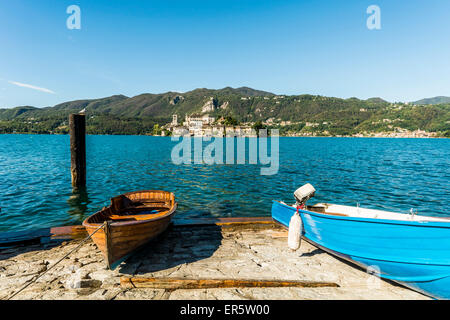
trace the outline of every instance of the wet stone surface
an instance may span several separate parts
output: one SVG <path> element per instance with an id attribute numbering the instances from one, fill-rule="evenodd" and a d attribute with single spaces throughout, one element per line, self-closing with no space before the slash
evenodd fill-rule
<path id="1" fill-rule="evenodd" d="M 324 299 L 429 299 L 420 294 L 390 282 L 383 281 L 302 241 L 300 249 L 294 252 L 287 248 L 287 233 L 282 229 L 271 224 L 261 225 L 254 224 L 222 227 L 216 226 L 184 226 L 172 227 L 159 238 L 151 242 L 113 271 L 107 269 L 101 253 L 93 242 L 89 241 L 19 294 L 13 299 L 99 299 L 103 300 L 124 299 Z M 0 250 L 0 299 L 5 299 L 21 288 L 38 275 L 50 268 L 61 258 L 77 246 L 81 242 L 74 240 L 59 244 L 35 245 Z M 306 288 L 240 288 L 184 289 L 173 290 L 142 288 L 125 288 L 120 285 L 120 276 L 149 277 L 162 277 L 196 279 L 238 279 L 323 281 L 337 283 L 340 287 Z"/>

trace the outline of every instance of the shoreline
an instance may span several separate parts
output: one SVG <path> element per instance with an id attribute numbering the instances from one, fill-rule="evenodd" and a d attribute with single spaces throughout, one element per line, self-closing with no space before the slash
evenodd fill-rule
<path id="1" fill-rule="evenodd" d="M 381 136 L 314 136 L 308 135 L 302 136 L 294 135 L 296 136 L 284 135 L 280 135 L 279 138 L 380 138 L 403 139 L 450 139 L 450 137 L 440 136 L 426 136 L 422 137 L 406 136 L 405 137 L 401 136 L 391 136 L 387 135 Z M 131 136 L 142 137 L 146 136 L 153 137 L 170 138 L 173 136 L 165 136 L 145 134 L 141 135 L 129 134 L 85 134 L 91 136 Z M 49 133 L 0 133 L 0 135 L 41 135 L 50 136 L 54 135 L 59 136 L 69 136 L 69 134 Z M 258 138 L 256 137 L 248 137 L 244 136 L 244 138 Z M 209 136 L 198 136 L 199 137 L 211 137 Z M 227 138 L 226 136 L 224 137 L 218 137 L 221 138 Z M 191 136 L 192 137 L 197 138 L 197 136 Z M 213 136 L 212 136 L 214 138 L 218 138 Z"/>

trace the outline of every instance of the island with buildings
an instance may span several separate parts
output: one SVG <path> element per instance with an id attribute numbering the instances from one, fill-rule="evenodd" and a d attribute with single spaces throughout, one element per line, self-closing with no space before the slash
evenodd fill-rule
<path id="1" fill-rule="evenodd" d="M 172 122 L 164 126 L 161 132 L 162 135 L 166 135 L 165 130 L 169 131 L 171 135 L 178 136 L 190 134 L 192 136 L 201 136 L 222 137 L 227 136 L 250 137 L 256 137 L 257 135 L 252 122 L 251 124 L 245 123 L 241 125 L 231 125 L 226 123 L 226 119 L 222 117 L 216 120 L 216 119 L 208 114 L 201 115 L 197 114 L 189 115 L 185 115 L 185 120 L 181 123 L 178 122 L 178 115 L 174 114 L 172 117 Z"/>

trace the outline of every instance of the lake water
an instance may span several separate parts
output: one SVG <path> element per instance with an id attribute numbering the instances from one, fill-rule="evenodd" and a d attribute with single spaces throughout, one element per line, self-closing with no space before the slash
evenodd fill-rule
<path id="1" fill-rule="evenodd" d="M 316 197 L 309 202 L 320 201 L 351 205 L 379 209 L 408 213 L 411 208 L 416 208 L 419 214 L 438 216 L 450 216 L 447 210 L 450 196 L 450 139 L 334 138 L 280 138 L 279 174 L 268 176 L 260 175 L 261 165 L 206 165 L 192 164 L 174 165 L 171 160 L 171 150 L 177 143 L 166 137 L 136 136 L 87 136 L 87 187 L 85 191 L 73 192 L 71 186 L 69 136 L 59 135 L 0 135 L 0 231 L 22 230 L 43 227 L 80 224 L 83 219 L 109 204 L 109 197 L 134 190 L 149 189 L 160 189 L 174 192 L 179 203 L 177 218 L 210 217 L 270 216 L 272 199 L 293 202 L 293 193 L 296 188 L 308 182 L 314 185 L 317 190 Z"/>

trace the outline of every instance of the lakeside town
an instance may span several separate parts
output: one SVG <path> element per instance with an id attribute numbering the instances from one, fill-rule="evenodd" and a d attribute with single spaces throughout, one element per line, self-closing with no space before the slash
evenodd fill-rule
<path id="1" fill-rule="evenodd" d="M 159 135 L 163 136 L 170 135 L 179 136 L 183 135 L 198 136 L 223 137 L 227 136 L 240 137 L 257 137 L 257 129 L 269 128 L 274 128 L 296 124 L 289 121 L 281 121 L 277 124 L 271 119 L 259 123 L 251 122 L 238 125 L 226 125 L 226 119 L 222 117 L 217 120 L 208 114 L 200 115 L 186 115 L 183 122 L 179 124 L 178 117 L 175 113 L 170 123 L 162 127 Z M 438 138 L 437 132 L 429 132 L 420 129 L 412 131 L 398 127 L 389 126 L 394 130 L 391 132 L 364 132 L 351 135 L 332 135 L 335 137 L 373 137 L 406 138 Z M 332 136 L 326 131 L 321 132 L 298 132 L 288 133 L 283 136 L 291 137 L 309 137 Z M 317 127 L 320 123 L 314 123 L 306 122 L 304 127 Z M 384 123 L 390 121 L 389 119 L 384 119 Z"/>
<path id="2" fill-rule="evenodd" d="M 257 137 L 257 131 L 260 129 L 277 129 L 297 124 L 302 124 L 301 122 L 281 121 L 275 122 L 271 119 L 259 122 L 248 122 L 237 125 L 227 125 L 224 117 L 217 119 L 207 114 L 205 115 L 186 115 L 182 123 L 178 123 L 178 116 L 174 114 L 171 122 L 161 127 L 157 124 L 148 130 L 152 133 L 147 133 L 144 135 L 163 136 L 180 136 L 184 135 L 212 137 Z M 290 131 L 280 134 L 280 136 L 293 137 L 356 137 L 393 138 L 446 138 L 441 136 L 436 132 L 430 132 L 421 129 L 413 130 L 390 126 L 393 131 L 370 132 L 366 131 L 349 135 L 330 134 L 327 130 L 321 131 L 300 131 L 294 132 Z M 13 134 L 38 134 L 41 132 L 25 132 L 14 130 L 10 132 L 0 132 L 4 134 L 8 133 Z M 320 123 L 314 122 L 304 122 L 304 128 L 314 128 L 320 125 Z M 57 128 L 61 130 L 68 129 L 68 123 L 65 121 Z M 68 132 L 59 132 L 51 130 L 44 134 L 63 134 Z M 32 122 L 36 119 L 29 119 L 28 124 L 39 123 L 38 121 Z M 96 118 L 92 115 L 90 119 Z M 387 121 L 390 119 L 383 119 Z M 324 122 L 325 125 L 329 123 Z"/>
<path id="3" fill-rule="evenodd" d="M 242 137 L 257 137 L 257 132 L 261 129 L 279 129 L 282 136 L 295 137 L 315 137 L 320 136 L 324 137 L 328 136 L 339 137 L 375 137 L 408 138 L 434 138 L 440 136 L 435 132 L 430 132 L 419 128 L 415 130 L 410 130 L 398 126 L 403 119 L 396 119 L 384 118 L 380 120 L 371 122 L 371 126 L 374 128 L 382 124 L 388 131 L 376 131 L 366 130 L 352 134 L 338 134 L 332 133 L 326 128 L 334 124 L 332 120 L 318 122 L 313 120 L 309 121 L 287 121 L 280 118 L 270 117 L 265 120 L 244 122 L 240 123 L 231 117 L 220 116 L 216 118 L 210 114 L 226 110 L 231 106 L 230 101 L 225 101 L 220 105 L 214 97 L 205 97 L 206 101 L 201 108 L 202 111 L 184 115 L 184 121 L 180 121 L 178 114 L 173 114 L 171 122 L 161 127 L 157 126 L 153 133 L 161 136 L 172 135 L 208 136 L 215 137 L 233 136 Z M 276 104 L 280 104 L 286 97 L 282 95 L 280 97 L 276 95 L 272 97 L 241 97 L 240 101 L 248 101 L 252 99 L 259 98 L 265 100 L 274 100 Z M 401 110 L 409 105 L 409 103 L 393 103 L 388 107 L 394 110 Z M 171 99 L 170 104 L 175 105 L 185 100 L 185 97 L 177 95 L 175 98 Z M 358 112 L 363 113 L 368 112 L 367 108 L 360 108 Z M 262 115 L 264 111 L 259 108 L 254 111 Z M 285 129 L 296 127 L 298 129 Z M 273 112 L 272 108 L 269 112 Z"/>
<path id="4" fill-rule="evenodd" d="M 185 121 L 181 124 L 178 123 L 178 115 L 173 115 L 173 121 L 163 128 L 166 129 L 174 136 L 184 135 L 188 134 L 192 136 L 204 136 L 221 137 L 228 136 L 251 137 L 257 137 L 253 124 L 234 125 L 226 125 L 223 117 L 217 120 L 207 114 L 205 115 L 199 115 L 185 116 Z M 163 130 L 161 135 L 165 135 L 165 131 Z"/>

